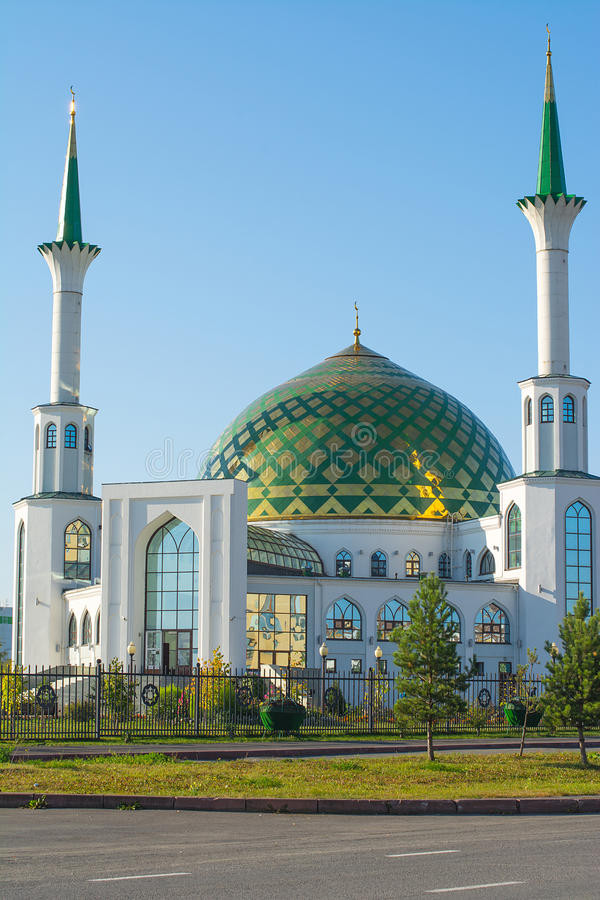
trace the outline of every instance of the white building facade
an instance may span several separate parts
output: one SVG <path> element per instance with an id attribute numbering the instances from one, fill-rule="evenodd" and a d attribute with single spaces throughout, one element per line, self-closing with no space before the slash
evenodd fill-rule
<path id="1" fill-rule="evenodd" d="M 587 379 L 570 374 L 567 258 L 570 229 L 586 201 L 566 191 L 549 48 L 537 193 L 518 202 L 532 228 L 536 247 L 538 306 L 538 374 L 521 382 L 522 474 L 517 476 L 496 438 L 461 402 L 361 344 L 357 319 L 354 344 L 264 395 L 239 415 L 217 440 L 199 480 L 103 485 L 101 498 L 93 495 L 93 467 L 96 409 L 79 402 L 82 297 L 85 273 L 101 249 L 82 240 L 73 105 L 57 238 L 39 248 L 50 268 L 54 289 L 50 402 L 34 407 L 33 493 L 16 502 L 12 658 L 18 665 L 92 665 L 98 660 L 125 659 L 129 644 L 136 644 L 138 665 L 150 672 L 184 672 L 219 648 L 235 668 L 271 666 L 319 667 L 319 645 L 327 643 L 329 671 L 367 671 L 380 645 L 387 670 L 393 669 L 391 630 L 409 620 L 407 606 L 423 574 L 432 571 L 443 578 L 452 610 L 453 637 L 464 665 L 474 655 L 483 673 L 509 672 L 526 659 L 526 650 L 556 639 L 559 623 L 582 591 L 595 610 L 600 479 L 588 473 Z"/>

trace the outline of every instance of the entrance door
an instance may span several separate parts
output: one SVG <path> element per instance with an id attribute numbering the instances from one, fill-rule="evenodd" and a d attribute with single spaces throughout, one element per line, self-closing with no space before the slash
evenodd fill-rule
<path id="1" fill-rule="evenodd" d="M 186 631 L 162 631 L 162 670 L 164 674 L 173 674 L 177 675 L 190 674 L 192 665 L 192 631 L 184 630 Z"/>

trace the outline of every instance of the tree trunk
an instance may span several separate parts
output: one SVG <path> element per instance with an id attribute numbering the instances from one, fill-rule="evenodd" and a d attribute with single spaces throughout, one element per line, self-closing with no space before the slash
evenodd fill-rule
<path id="1" fill-rule="evenodd" d="M 524 720 L 522 730 L 520 745 L 518 756 L 520 758 L 522 758 L 524 750 L 528 716 L 529 710 L 529 701 L 526 701 L 525 710 Z"/>
<path id="2" fill-rule="evenodd" d="M 434 753 L 433 743 L 432 736 L 432 725 L 431 720 L 427 720 L 427 752 L 429 761 L 434 761 L 435 758 Z"/>
<path id="3" fill-rule="evenodd" d="M 582 723 L 578 723 L 577 727 L 579 743 L 579 747 L 583 766 L 587 767 L 588 765 L 587 750 L 586 752 L 585 740 Z"/>

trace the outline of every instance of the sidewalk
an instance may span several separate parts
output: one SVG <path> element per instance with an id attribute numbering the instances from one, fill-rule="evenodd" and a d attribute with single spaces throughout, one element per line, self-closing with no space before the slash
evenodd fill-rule
<path id="1" fill-rule="evenodd" d="M 56 760 L 68 758 L 85 758 L 109 755 L 141 755 L 151 753 L 160 753 L 177 759 L 197 761 L 282 758 L 304 758 L 334 756 L 359 756 L 426 752 L 425 740 L 375 741 L 370 742 L 358 741 L 296 741 L 241 743 L 233 742 L 205 743 L 179 745 L 150 742 L 143 744 L 127 744 L 44 746 L 17 746 L 11 758 L 14 762 L 32 760 Z M 451 740 L 438 739 L 435 743 L 436 752 L 510 751 L 519 749 L 520 740 L 513 738 L 504 738 L 485 739 L 466 738 Z M 531 736 L 526 739 L 526 750 L 578 750 L 577 738 L 565 737 L 540 738 Z M 585 738 L 588 750 L 600 749 L 600 737 Z"/>

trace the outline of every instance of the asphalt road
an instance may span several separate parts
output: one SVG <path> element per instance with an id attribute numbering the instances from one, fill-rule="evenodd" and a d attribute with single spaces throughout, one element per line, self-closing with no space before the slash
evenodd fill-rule
<path id="1" fill-rule="evenodd" d="M 535 898 L 600 898 L 600 816 L 464 817 L 297 816 L 266 814 L 132 811 L 77 811 L 49 810 L 0 810 L 0 893 L 3 898 L 78 898 L 236 898 L 342 898 L 477 897 L 521 900 Z"/>

